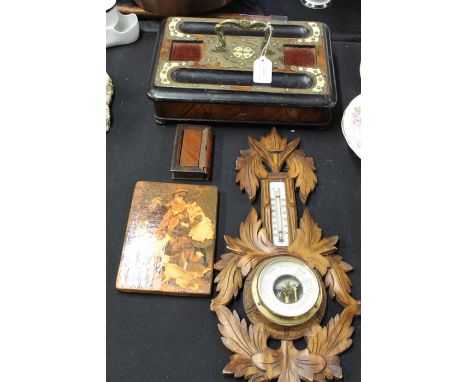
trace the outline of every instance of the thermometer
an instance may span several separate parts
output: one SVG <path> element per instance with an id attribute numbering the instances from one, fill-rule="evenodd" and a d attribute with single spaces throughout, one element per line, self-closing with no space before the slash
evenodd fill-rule
<path id="1" fill-rule="evenodd" d="M 288 215 L 286 201 L 286 194 L 285 183 L 281 181 L 270 181 L 269 185 L 270 193 L 271 218 L 272 234 L 273 243 L 278 246 L 285 246 L 289 245 Z"/>

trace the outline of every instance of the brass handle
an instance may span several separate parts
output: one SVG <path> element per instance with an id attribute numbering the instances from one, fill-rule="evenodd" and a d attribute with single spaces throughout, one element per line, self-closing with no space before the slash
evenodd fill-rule
<path id="1" fill-rule="evenodd" d="M 267 48 L 273 34 L 273 28 L 271 24 L 253 20 L 244 20 L 227 19 L 215 25 L 214 31 L 218 36 L 219 42 L 213 50 L 217 52 L 221 52 L 225 50 L 226 46 L 226 43 L 224 35 L 225 30 L 231 29 L 240 30 L 261 31 L 265 31 L 264 40 L 262 43 L 261 48 L 262 54 L 265 54 Z"/>

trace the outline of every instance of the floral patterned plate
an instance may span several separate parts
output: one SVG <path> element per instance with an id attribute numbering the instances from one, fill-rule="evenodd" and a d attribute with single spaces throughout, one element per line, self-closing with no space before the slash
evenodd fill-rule
<path id="1" fill-rule="evenodd" d="M 359 95 L 353 99 L 345 110 L 343 116 L 341 126 L 342 124 L 342 128 L 343 134 L 349 146 L 355 153 L 361 159 L 361 95 Z"/>

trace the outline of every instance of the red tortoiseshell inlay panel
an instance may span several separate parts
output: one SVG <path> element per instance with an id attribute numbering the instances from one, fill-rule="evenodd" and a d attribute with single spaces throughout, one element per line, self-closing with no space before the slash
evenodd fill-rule
<path id="1" fill-rule="evenodd" d="M 170 60 L 175 61 L 199 61 L 201 58 L 201 42 L 181 42 L 173 41 L 170 56 Z"/>
<path id="2" fill-rule="evenodd" d="M 298 66 L 313 67 L 316 65 L 315 56 L 315 48 L 312 46 L 301 46 L 285 45 L 283 49 L 284 59 L 284 65 L 291 66 L 293 65 Z"/>

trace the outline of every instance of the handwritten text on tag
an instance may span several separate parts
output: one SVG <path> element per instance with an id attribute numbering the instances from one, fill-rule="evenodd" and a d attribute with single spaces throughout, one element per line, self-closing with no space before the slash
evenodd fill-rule
<path id="1" fill-rule="evenodd" d="M 253 68 L 253 83 L 272 83 L 272 63 L 269 59 L 264 56 L 260 56 L 257 60 L 254 61 Z"/>

